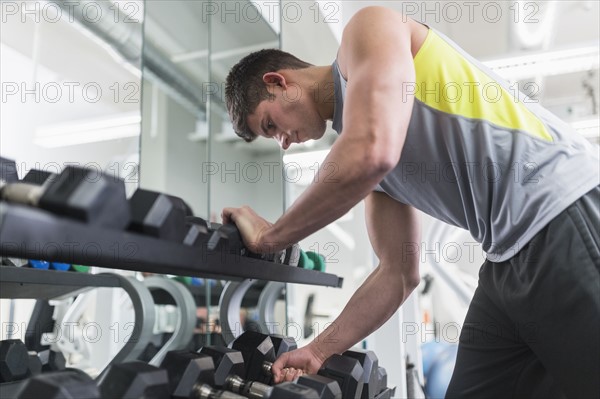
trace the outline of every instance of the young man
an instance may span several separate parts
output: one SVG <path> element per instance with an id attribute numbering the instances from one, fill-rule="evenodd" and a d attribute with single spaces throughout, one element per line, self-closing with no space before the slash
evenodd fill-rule
<path id="1" fill-rule="evenodd" d="M 346 26 L 337 58 L 332 66 L 312 66 L 278 50 L 265 50 L 249 55 L 233 67 L 227 80 L 226 99 L 235 130 L 248 142 L 258 135 L 278 140 L 285 150 L 292 144 L 322 137 L 328 119 L 340 136 L 331 149 L 325 164 L 336 166 L 334 179 L 318 178 L 275 224 L 267 222 L 247 207 L 223 209 L 224 222 L 236 222 L 246 242 L 254 251 L 281 249 L 331 223 L 365 198 L 368 233 L 380 264 L 356 292 L 332 326 L 305 347 L 281 356 L 273 366 L 277 381 L 294 379 L 300 373 L 315 373 L 328 356 L 345 351 L 381 326 L 398 308 L 419 283 L 418 254 L 402 249 L 420 241 L 417 209 L 453 225 L 467 229 L 488 254 L 480 273 L 480 280 L 462 330 L 457 361 L 447 397 L 597 397 L 600 391 L 600 229 L 600 178 L 598 150 L 553 115 L 520 94 L 438 32 L 385 8 L 371 7 L 360 10 Z"/>

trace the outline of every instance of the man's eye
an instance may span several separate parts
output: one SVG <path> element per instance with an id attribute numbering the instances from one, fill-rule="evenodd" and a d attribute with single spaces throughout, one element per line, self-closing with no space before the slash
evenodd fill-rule
<path id="1" fill-rule="evenodd" d="M 268 129 L 270 129 L 274 127 L 274 124 L 270 121 L 268 121 L 267 126 Z"/>

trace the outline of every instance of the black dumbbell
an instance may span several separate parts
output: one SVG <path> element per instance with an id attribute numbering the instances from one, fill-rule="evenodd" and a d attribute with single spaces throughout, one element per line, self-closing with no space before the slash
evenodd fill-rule
<path id="1" fill-rule="evenodd" d="M 35 376 L 43 372 L 43 365 L 41 360 L 38 355 L 35 351 L 32 351 L 28 352 L 28 370 L 27 377 Z"/>
<path id="2" fill-rule="evenodd" d="M 41 186 L 51 179 L 56 179 L 57 175 L 51 172 L 33 169 L 32 168 L 25 176 L 22 180 L 22 182 L 31 184 Z"/>
<path id="3" fill-rule="evenodd" d="M 303 375 L 298 377 L 296 381 L 297 384 L 309 387 L 315 390 L 318 394 L 317 398 L 322 399 L 342 399 L 342 394 L 341 389 L 337 381 L 330 378 L 319 375 Z"/>
<path id="4" fill-rule="evenodd" d="M 363 370 L 363 386 L 361 398 L 366 399 L 374 398 L 381 390 L 382 387 L 379 385 L 378 372 L 379 367 L 378 364 L 378 359 L 374 352 L 370 350 L 352 349 L 343 353 L 343 355 L 358 360 Z"/>
<path id="5" fill-rule="evenodd" d="M 168 372 L 170 394 L 173 399 L 225 398 L 243 398 L 243 397 L 233 393 L 221 390 L 214 389 L 215 371 L 213 360 L 210 356 L 191 351 L 182 350 L 168 352 L 161 363 L 160 367 Z"/>
<path id="6" fill-rule="evenodd" d="M 298 348 L 295 339 L 291 337 L 275 334 L 269 335 L 273 344 L 275 354 L 275 358 L 278 358 L 281 354 L 295 350 Z"/>
<path id="7" fill-rule="evenodd" d="M 252 399 L 277 399 L 281 398 L 296 399 L 319 398 L 317 391 L 310 387 L 301 385 L 293 382 L 286 382 L 272 386 L 268 386 L 263 384 L 259 384 L 267 389 L 259 390 L 257 384 L 252 384 L 246 388 L 245 396 Z"/>
<path id="8" fill-rule="evenodd" d="M 148 362 L 154 358 L 154 357 L 168 340 L 173 335 L 169 333 L 158 333 L 152 335 L 149 341 L 146 345 L 142 352 L 138 355 L 136 360 L 139 360 L 144 362 Z"/>
<path id="9" fill-rule="evenodd" d="M 180 203 L 168 195 L 153 191 L 138 188 L 128 202 L 131 210 L 131 221 L 128 230 L 137 232 L 158 238 L 178 242 L 182 242 L 185 236 L 185 212 Z"/>
<path id="10" fill-rule="evenodd" d="M 211 229 L 212 233 L 207 244 L 208 250 L 213 251 L 219 250 L 230 254 L 244 256 L 248 253 L 248 251 L 244 244 L 239 230 L 234 223 L 221 225 L 216 223 L 211 223 Z"/>
<path id="11" fill-rule="evenodd" d="M 306 386 L 289 383 L 270 386 L 256 382 L 246 382 L 235 373 L 244 372 L 243 359 L 240 352 L 225 347 L 217 348 L 205 347 L 203 352 L 199 353 L 187 351 L 172 351 L 167 354 L 160 366 L 168 372 L 172 397 L 176 399 L 225 398 L 236 398 L 247 397 L 256 399 L 281 398 L 320 398 L 315 390 Z M 218 364 L 213 363 L 216 359 Z"/>
<path id="12" fill-rule="evenodd" d="M 0 191 L 0 197 L 4 200 L 38 207 L 62 216 L 73 218 L 90 224 L 108 228 L 122 229 L 128 224 L 130 217 L 130 211 L 126 199 L 124 181 L 93 170 L 68 165 L 56 178 L 47 178 L 43 185 L 21 182 L 5 184 Z"/>
<path id="13" fill-rule="evenodd" d="M 128 363 L 113 364 L 101 375 L 98 381 L 98 388 L 103 398 L 109 399 L 141 398 L 148 399 L 163 399 L 170 398 L 168 374 L 166 370 L 156 367 L 140 361 L 126 362 Z"/>
<path id="14" fill-rule="evenodd" d="M 210 236 L 209 231 L 209 223 L 205 220 L 199 217 L 191 216 L 187 216 L 185 219 L 185 223 L 188 229 L 183 241 L 184 245 L 199 247 L 197 246 L 206 247 Z"/>
<path id="15" fill-rule="evenodd" d="M 35 376 L 23 381 L 24 385 L 17 397 L 19 399 L 45 398 L 88 399 L 127 399 L 131 398 L 158 399 L 170 399 L 168 376 L 166 371 L 139 361 L 125 363 L 111 365 L 108 369 L 99 379 L 98 384 L 82 371 L 74 369 L 45 373 Z"/>
<path id="16" fill-rule="evenodd" d="M 48 349 L 46 350 L 40 351 L 37 355 L 41 362 L 43 372 L 56 371 L 60 371 L 65 369 L 66 365 L 66 360 L 62 352 L 53 351 L 53 350 Z"/>
<path id="17" fill-rule="evenodd" d="M 330 378 L 318 375 L 304 375 L 300 377 L 293 382 L 286 382 L 272 386 L 258 382 L 252 381 L 245 381 L 239 377 L 231 375 L 227 377 L 225 388 L 232 391 L 253 399 L 270 398 L 278 398 L 282 397 L 289 398 L 342 399 L 341 389 L 337 381 Z"/>
<path id="18" fill-rule="evenodd" d="M 272 381 L 271 367 L 276 358 L 276 352 L 278 352 L 275 347 L 273 341 L 269 335 L 249 330 L 243 333 L 231 343 L 231 348 L 240 351 L 243 357 L 245 372 L 242 377 L 249 380 L 261 382 L 267 384 Z M 280 340 L 279 342 L 285 344 L 285 341 Z"/>
<path id="19" fill-rule="evenodd" d="M 129 200 L 132 217 L 128 230 L 170 241 L 179 242 L 189 246 L 200 246 L 205 245 L 209 237 L 208 224 L 204 219 L 191 215 L 192 210 L 181 198 L 144 189 L 138 189 Z"/>
<path id="20" fill-rule="evenodd" d="M 378 372 L 377 374 L 379 389 L 378 395 L 386 391 L 387 387 L 387 373 L 386 369 L 382 367 L 378 367 Z"/>
<path id="21" fill-rule="evenodd" d="M 350 357 L 358 360 L 363 368 L 363 388 L 361 398 L 365 399 L 378 398 L 390 398 L 394 393 L 395 389 L 391 389 L 387 387 L 387 371 L 378 365 L 378 359 L 374 352 L 369 350 L 353 349 L 343 353 L 344 356 Z"/>
<path id="22" fill-rule="evenodd" d="M 359 361 L 353 358 L 335 354 L 328 358 L 323 364 L 317 374 L 336 380 L 341 388 L 343 398 L 345 399 L 349 398 L 360 399 L 362 394 L 363 386 L 363 371 Z"/>
<path id="23" fill-rule="evenodd" d="M 242 353 L 245 369 L 244 378 L 268 384 L 272 383 L 272 375 L 271 371 L 272 363 L 282 354 L 297 349 L 297 344 L 293 338 L 275 334 L 269 335 L 263 334 L 259 332 L 248 330 L 243 333 L 231 343 L 231 348 L 237 350 Z"/>
<path id="24" fill-rule="evenodd" d="M 341 391 L 337 382 L 331 379 L 320 376 L 304 376 L 292 384 L 270 386 L 270 385 L 240 377 L 244 371 L 244 363 L 242 353 L 233 349 L 222 347 L 211 346 L 200 349 L 200 353 L 210 356 L 213 360 L 215 368 L 214 375 L 214 384 L 218 387 L 252 398 L 277 397 L 294 397 L 298 394 L 303 394 L 310 398 L 328 399 L 341 398 Z M 287 338 L 278 341 L 285 343 L 280 347 L 291 350 L 296 348 L 295 340 Z M 315 392 L 308 391 L 304 388 L 310 388 Z M 303 388 L 296 387 L 297 384 Z"/>
<path id="25" fill-rule="evenodd" d="M 246 399 L 246 397 L 227 391 L 222 390 L 218 390 L 206 384 L 196 384 L 194 391 L 189 397 L 191 399 Z"/>
<path id="26" fill-rule="evenodd" d="M 267 261 L 296 266 L 299 260 L 299 246 L 296 244 L 283 251 L 257 254 L 247 249 L 244 244 L 239 230 L 236 225 L 232 223 L 223 225 L 216 223 L 212 223 L 209 232 L 212 232 L 207 244 L 208 251 L 220 251 L 223 253 L 239 256 L 243 256 Z"/>
<path id="27" fill-rule="evenodd" d="M 0 181 L 7 183 L 11 183 L 18 182 L 19 180 L 18 174 L 16 166 L 16 161 L 2 157 L 0 157 Z"/>
<path id="28" fill-rule="evenodd" d="M 0 341 L 0 382 L 11 382 L 37 375 L 43 372 L 53 371 L 57 371 L 65 369 L 65 359 L 62 353 L 47 350 L 37 353 L 34 351 L 28 351 L 24 343 L 17 339 Z"/>
<path id="29" fill-rule="evenodd" d="M 29 378 L 23 382 L 23 386 L 18 392 L 17 399 L 37 399 L 41 398 L 48 399 L 101 399 L 100 392 L 93 379 L 83 372 L 76 369 L 67 370 L 45 373 Z"/>
<path id="30" fill-rule="evenodd" d="M 29 368 L 29 358 L 27 349 L 25 345 L 21 340 L 15 339 L 10 339 L 1 341 L 0 342 L 0 382 L 8 382 L 17 381 L 25 378 L 28 376 Z"/>
<path id="31" fill-rule="evenodd" d="M 228 378 L 231 376 L 236 376 L 240 378 L 244 378 L 245 372 L 244 360 L 241 352 L 226 347 L 218 346 L 203 346 L 198 352 L 198 353 L 211 359 L 213 366 L 214 381 L 213 383 L 216 387 L 228 389 Z"/>

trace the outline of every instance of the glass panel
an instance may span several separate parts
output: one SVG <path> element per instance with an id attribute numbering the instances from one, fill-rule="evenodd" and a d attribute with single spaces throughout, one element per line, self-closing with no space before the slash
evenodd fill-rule
<path id="1" fill-rule="evenodd" d="M 275 221 L 283 213 L 283 192 L 281 152 L 275 142 L 262 139 L 250 144 L 246 143 L 234 134 L 224 103 L 224 83 L 230 69 L 242 58 L 251 52 L 265 48 L 279 48 L 279 2 L 254 2 L 243 0 L 239 1 L 217 2 L 212 3 L 211 16 L 211 82 L 217 90 L 211 97 L 210 118 L 211 145 L 210 158 L 211 165 L 210 220 L 221 223 L 221 212 L 224 207 L 250 206 L 260 215 L 270 221 Z M 240 325 L 250 326 L 257 321 L 256 298 L 244 300 Z M 277 330 L 280 334 L 285 323 L 285 307 L 280 305 L 277 320 L 279 324 Z M 218 319 L 218 308 L 213 306 L 210 314 L 211 319 Z M 256 288 L 249 291 L 250 296 L 257 294 Z M 256 287 L 265 285 L 257 282 Z"/>
<path id="2" fill-rule="evenodd" d="M 130 193 L 137 185 L 137 168 L 139 157 L 142 25 L 144 13 L 142 1 L 129 1 L 122 6 L 116 2 L 106 1 L 52 2 L 32 1 L 28 2 L 2 2 L 2 16 L 0 50 L 0 69 L 2 73 L 2 96 L 0 126 L 0 146 L 2 155 L 16 160 L 21 178 L 32 168 L 58 172 L 67 164 L 78 164 L 124 177 Z"/>
<path id="3" fill-rule="evenodd" d="M 138 0 L 118 1 L 83 1 L 74 2 L 62 1 L 2 1 L 1 8 L 2 22 L 0 26 L 0 62 L 2 100 L 0 104 L 0 151 L 2 156 L 16 160 L 19 175 L 22 179 L 31 168 L 59 173 L 66 165 L 79 165 L 121 177 L 125 180 L 128 193 L 132 193 L 138 185 L 139 148 L 141 113 L 141 79 L 144 3 Z M 1 299 L 0 324 L 14 323 L 18 328 L 11 331 L 3 329 L 0 339 L 15 338 L 25 340 L 26 324 L 29 331 L 47 327 L 37 322 L 28 325 L 35 301 Z M 101 318 L 94 318 L 97 328 L 108 336 L 111 323 Z M 109 356 L 113 355 L 123 344 L 123 339 L 102 350 Z M 86 341 L 92 351 L 102 349 L 95 341 Z M 68 365 L 82 366 L 78 359 L 71 358 Z M 91 359 L 101 362 L 105 359 Z"/>
<path id="4" fill-rule="evenodd" d="M 144 52 L 143 110 L 141 153 L 140 187 L 166 193 L 182 198 L 191 208 L 195 216 L 208 219 L 209 180 L 204 171 L 208 161 L 208 102 L 203 90 L 209 80 L 209 22 L 206 13 L 209 1 L 168 0 L 154 1 L 147 2 L 146 9 Z M 210 294 L 208 280 L 177 276 L 179 281 L 188 286 L 195 299 L 197 307 L 197 326 L 194 339 L 189 349 L 199 349 L 206 341 L 206 333 L 210 332 L 206 325 Z"/>
<path id="5" fill-rule="evenodd" d="M 208 159 L 207 146 L 208 129 L 207 124 L 207 102 L 202 93 L 203 84 L 208 81 L 208 20 L 203 17 L 204 1 L 152 1 L 147 3 L 144 50 L 144 86 L 142 148 L 141 187 L 168 193 L 182 198 L 190 205 L 196 216 L 206 218 L 208 213 L 208 180 L 203 174 L 204 165 Z"/>

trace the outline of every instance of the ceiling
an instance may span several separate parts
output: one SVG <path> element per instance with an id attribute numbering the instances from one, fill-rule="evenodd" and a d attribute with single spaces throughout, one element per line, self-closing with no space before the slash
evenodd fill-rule
<path id="1" fill-rule="evenodd" d="M 600 39 L 600 1 L 523 2 L 518 1 L 504 2 L 479 1 L 470 14 L 465 2 L 363 1 L 335 1 L 321 2 L 322 9 L 317 10 L 312 2 L 296 2 L 283 0 L 281 26 L 281 47 L 314 64 L 330 64 L 336 56 L 338 45 L 337 38 L 345 23 L 360 9 L 368 5 L 382 5 L 407 14 L 443 32 L 476 58 L 486 61 L 514 55 L 593 45 L 597 47 Z M 218 82 L 220 89 L 230 67 L 243 55 L 258 48 L 276 46 L 280 41 L 271 24 L 261 19 L 236 18 L 235 14 L 219 13 L 209 18 L 207 14 L 207 0 L 154 0 L 146 2 L 145 27 L 146 40 L 153 43 L 160 53 L 202 91 L 206 82 Z M 14 19 L 2 25 L 2 43 L 28 57 L 34 57 L 34 47 L 37 39 L 36 56 L 42 66 L 58 74 L 61 81 L 89 81 L 91 77 L 108 87 L 111 82 L 130 82 L 136 76 L 116 59 L 106 56 L 107 49 L 97 45 L 89 45 L 90 39 L 72 24 L 41 23 L 35 26 L 31 18 L 24 18 L 24 23 L 14 23 Z M 539 84 L 538 97 L 541 103 L 562 118 L 575 119 L 597 117 L 599 82 L 598 67 L 590 72 L 578 72 L 546 77 L 542 74 L 524 79 Z M 259 143 L 250 147 L 255 151 L 273 151 L 273 145 L 263 145 Z M 329 130 L 323 145 L 329 146 L 337 135 Z M 296 7 L 301 8 L 298 18 L 291 18 L 289 10 Z M 310 145 L 292 146 L 292 151 L 318 148 Z M 210 47 L 212 77 L 208 76 L 208 51 Z M 238 0 L 240 9 L 248 6 L 248 0 Z M 495 22 L 491 18 L 497 10 L 503 15 Z M 514 22 L 516 9 L 520 10 L 518 24 Z M 113 108 L 122 106 L 113 102 L 105 104 Z M 78 113 L 77 118 L 85 117 L 85 113 Z"/>

